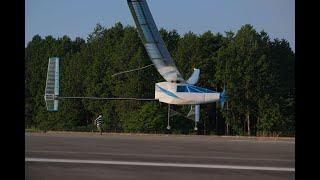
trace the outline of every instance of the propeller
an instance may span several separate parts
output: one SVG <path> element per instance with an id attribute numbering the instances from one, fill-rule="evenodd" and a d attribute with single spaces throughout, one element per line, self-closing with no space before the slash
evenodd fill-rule
<path id="1" fill-rule="evenodd" d="M 226 85 L 226 76 L 227 64 L 227 60 L 226 62 L 225 69 L 224 84 L 223 91 L 220 93 L 219 98 L 219 102 L 221 106 L 222 111 L 223 109 L 225 101 L 227 101 Z"/>
<path id="2" fill-rule="evenodd" d="M 227 94 L 225 88 L 225 86 L 222 92 L 221 91 L 219 98 L 219 102 L 221 106 L 221 109 L 223 109 L 225 101 L 227 100 Z"/>

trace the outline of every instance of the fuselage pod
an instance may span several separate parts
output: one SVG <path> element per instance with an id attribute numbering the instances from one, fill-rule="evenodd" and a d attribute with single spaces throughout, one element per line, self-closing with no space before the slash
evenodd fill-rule
<path id="1" fill-rule="evenodd" d="M 186 105 L 191 104 L 189 105 L 210 103 L 219 101 L 220 95 L 220 93 L 215 91 L 203 88 L 188 84 L 178 83 L 164 82 L 160 82 L 155 84 L 155 99 L 157 99 L 161 102 L 178 105 Z"/>

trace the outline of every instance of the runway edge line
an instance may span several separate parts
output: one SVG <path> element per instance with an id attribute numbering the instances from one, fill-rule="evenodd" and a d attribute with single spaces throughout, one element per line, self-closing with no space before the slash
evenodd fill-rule
<path id="1" fill-rule="evenodd" d="M 27 162 L 32 162 L 63 163 L 70 163 L 91 164 L 95 164 L 116 165 L 120 165 L 141 166 L 152 166 L 173 167 L 179 167 L 196 168 L 200 168 L 221 169 L 226 169 L 247 170 L 252 170 L 273 171 L 280 171 L 295 172 L 295 168 L 277 167 L 269 167 L 249 166 L 229 165 L 207 164 L 197 164 L 175 163 L 167 163 L 145 162 L 141 162 L 119 161 L 111 161 L 93 160 L 89 160 L 67 159 L 59 159 L 37 158 L 25 158 L 26 163 Z"/>

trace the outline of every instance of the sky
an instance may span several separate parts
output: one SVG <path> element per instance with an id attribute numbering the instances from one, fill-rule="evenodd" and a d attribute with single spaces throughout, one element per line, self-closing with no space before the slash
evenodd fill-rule
<path id="1" fill-rule="evenodd" d="M 263 30 L 268 33 L 271 39 L 277 38 L 282 39 L 286 39 L 290 44 L 291 48 L 295 51 L 295 4 L 294 0 L 147 0 L 150 9 L 154 19 L 159 29 L 162 28 L 169 30 L 175 29 L 181 35 L 189 31 L 200 34 L 210 30 L 214 33 L 219 33 L 224 34 L 225 31 L 231 31 L 236 32 L 245 24 L 251 24 L 259 32 Z M 126 1 L 126 0 L 26 0 L 25 13 L 25 47 L 34 35 L 38 34 L 43 37 L 50 35 L 56 38 L 66 35 L 73 39 L 79 37 L 86 39 L 93 30 L 97 23 L 107 27 L 111 27 L 117 22 L 121 22 L 124 26 L 129 25 L 135 26 Z"/>

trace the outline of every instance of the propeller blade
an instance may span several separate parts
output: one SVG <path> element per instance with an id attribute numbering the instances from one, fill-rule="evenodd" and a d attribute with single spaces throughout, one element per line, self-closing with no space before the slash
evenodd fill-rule
<path id="1" fill-rule="evenodd" d="M 224 89 L 220 94 L 219 102 L 221 106 L 222 111 L 223 110 L 224 104 L 227 99 L 227 97 L 225 87 L 224 88 Z"/>

